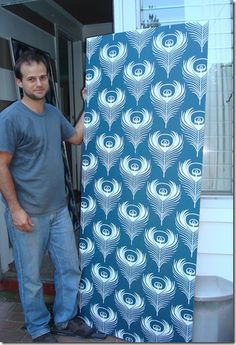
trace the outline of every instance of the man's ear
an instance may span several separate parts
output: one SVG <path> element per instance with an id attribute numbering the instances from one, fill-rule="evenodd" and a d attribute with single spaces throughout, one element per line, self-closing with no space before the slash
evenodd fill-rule
<path id="1" fill-rule="evenodd" d="M 21 79 L 16 78 L 16 82 L 17 86 L 22 88 L 22 83 Z"/>

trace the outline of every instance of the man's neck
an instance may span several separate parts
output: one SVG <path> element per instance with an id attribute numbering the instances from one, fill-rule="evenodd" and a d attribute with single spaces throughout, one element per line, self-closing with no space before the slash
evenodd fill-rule
<path id="1" fill-rule="evenodd" d="M 37 113 L 44 113 L 44 109 L 45 99 L 39 100 L 33 100 L 27 97 L 23 97 L 21 101 L 22 103 L 33 111 Z"/>

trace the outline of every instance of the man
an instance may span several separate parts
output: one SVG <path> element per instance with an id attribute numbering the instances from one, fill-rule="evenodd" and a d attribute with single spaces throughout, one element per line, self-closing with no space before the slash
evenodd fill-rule
<path id="1" fill-rule="evenodd" d="M 74 128 L 57 108 L 45 102 L 45 96 L 49 89 L 49 81 L 48 64 L 44 57 L 36 52 L 29 51 L 22 54 L 15 64 L 16 83 L 23 91 L 22 99 L 13 103 L 0 114 L 0 188 L 6 207 L 5 216 L 10 239 L 12 244 L 19 285 L 19 291 L 25 318 L 25 325 L 34 342 L 58 342 L 49 329 L 50 314 L 44 302 L 42 284 L 40 277 L 40 268 L 45 251 L 49 253 L 55 268 L 55 288 L 56 292 L 53 308 L 54 322 L 57 329 L 66 329 L 76 333 L 81 327 L 81 319 L 77 318 L 77 300 L 80 278 L 79 261 L 72 223 L 68 212 L 65 189 L 63 160 L 61 152 L 61 142 L 66 141 L 72 144 L 80 144 L 83 136 L 83 118 L 82 116 Z"/>

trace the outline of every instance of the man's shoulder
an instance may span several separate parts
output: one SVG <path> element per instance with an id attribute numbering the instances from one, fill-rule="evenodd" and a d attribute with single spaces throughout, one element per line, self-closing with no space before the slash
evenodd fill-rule
<path id="1" fill-rule="evenodd" d="M 47 111 L 55 113 L 60 113 L 60 110 L 55 106 L 51 104 L 47 103 L 45 103 L 46 112 Z"/>

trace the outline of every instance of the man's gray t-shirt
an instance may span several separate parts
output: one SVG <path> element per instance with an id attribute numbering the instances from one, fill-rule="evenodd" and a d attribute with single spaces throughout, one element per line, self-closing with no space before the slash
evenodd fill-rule
<path id="1" fill-rule="evenodd" d="M 64 166 L 61 148 L 61 142 L 70 138 L 75 132 L 74 128 L 57 108 L 49 104 L 45 104 L 45 112 L 39 114 L 32 111 L 20 101 L 17 101 L 11 105 L 0 113 L 0 151 L 10 152 L 13 156 L 10 166 L 10 171 L 14 180 L 17 197 L 23 209 L 31 215 L 41 215 L 46 214 L 64 207 L 67 203 L 66 198 L 64 172 Z"/>

